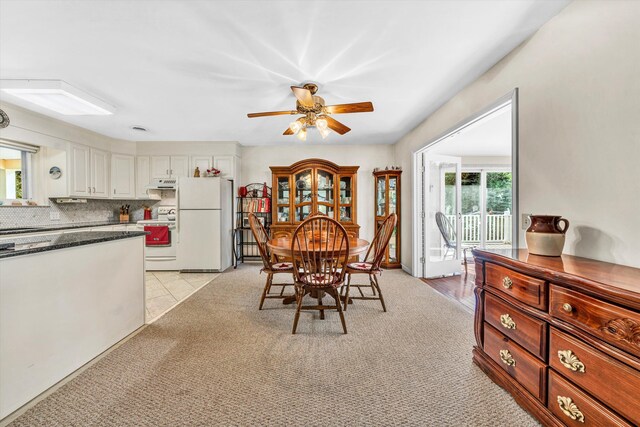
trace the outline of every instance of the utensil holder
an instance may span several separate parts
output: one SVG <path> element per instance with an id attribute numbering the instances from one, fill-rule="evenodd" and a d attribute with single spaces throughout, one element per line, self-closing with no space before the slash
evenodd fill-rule
<path id="1" fill-rule="evenodd" d="M 120 223 L 129 223 L 129 214 L 120 214 Z"/>

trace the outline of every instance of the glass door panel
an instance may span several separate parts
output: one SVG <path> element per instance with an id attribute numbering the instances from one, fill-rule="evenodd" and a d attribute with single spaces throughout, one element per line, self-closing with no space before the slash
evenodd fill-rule
<path id="1" fill-rule="evenodd" d="M 288 223 L 290 220 L 289 212 L 290 208 L 289 206 L 278 206 L 277 211 L 277 218 L 278 222 L 284 223 Z"/>
<path id="2" fill-rule="evenodd" d="M 482 230 L 483 226 L 482 215 L 483 198 L 481 172 L 461 172 L 461 246 L 475 246 L 481 244 Z"/>
<path id="3" fill-rule="evenodd" d="M 376 178 L 376 216 L 380 217 L 384 217 L 386 215 L 386 211 L 385 207 L 386 203 L 386 176 L 380 176 Z"/>
<path id="4" fill-rule="evenodd" d="M 353 222 L 351 206 L 341 206 L 340 209 L 340 219 L 339 217 L 340 222 Z"/>
<path id="5" fill-rule="evenodd" d="M 389 178 L 389 214 L 397 213 L 397 177 L 391 175 Z"/>
<path id="6" fill-rule="evenodd" d="M 350 205 L 352 198 L 352 178 L 343 176 L 340 179 L 340 205 Z"/>
<path id="7" fill-rule="evenodd" d="M 298 222 L 304 221 L 311 213 L 312 206 L 311 204 L 307 204 L 307 205 L 300 206 L 296 206 L 295 211 L 295 221 Z"/>
<path id="8" fill-rule="evenodd" d="M 318 212 L 326 215 L 332 218 L 334 217 L 334 208 L 335 207 L 322 204 L 319 204 L 318 207 Z"/>
<path id="9" fill-rule="evenodd" d="M 388 262 L 390 263 L 394 263 L 398 262 L 397 249 L 398 248 L 397 239 L 398 235 L 397 234 L 397 225 L 393 230 L 392 234 L 388 247 Z"/>
<path id="10" fill-rule="evenodd" d="M 424 159 L 425 170 L 424 177 L 424 250 L 424 277 L 437 277 L 461 272 L 460 245 L 460 237 L 461 175 L 461 159 L 456 157 L 425 154 Z"/>
<path id="11" fill-rule="evenodd" d="M 312 169 L 308 169 L 294 175 L 295 194 L 294 201 L 294 210 L 295 214 L 294 218 L 295 222 L 303 221 L 311 212 L 313 200 L 312 173 Z"/>
<path id="12" fill-rule="evenodd" d="M 334 176 L 332 173 L 324 171 L 325 170 L 317 169 L 317 202 L 322 202 L 330 204 L 334 204 Z"/>
<path id="13" fill-rule="evenodd" d="M 276 203 L 279 205 L 289 205 L 290 201 L 290 185 L 288 176 L 277 177 L 278 186 L 277 191 L 277 196 Z"/>
<path id="14" fill-rule="evenodd" d="M 484 239 L 485 247 L 495 247 L 506 248 L 511 247 L 512 241 L 512 173 L 506 172 L 486 172 L 486 214 Z"/>

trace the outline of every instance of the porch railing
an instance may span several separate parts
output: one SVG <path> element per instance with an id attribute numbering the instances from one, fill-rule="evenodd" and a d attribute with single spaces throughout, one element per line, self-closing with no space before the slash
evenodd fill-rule
<path id="1" fill-rule="evenodd" d="M 512 239 L 512 216 L 505 214 L 495 215 L 497 214 L 486 214 L 484 227 L 481 227 L 481 214 L 470 214 L 461 216 L 462 225 L 461 223 L 462 244 L 479 244 L 482 240 L 482 230 L 485 229 L 485 243 L 511 243 Z M 446 215 L 453 226 L 456 226 L 457 219 L 456 215 Z"/>

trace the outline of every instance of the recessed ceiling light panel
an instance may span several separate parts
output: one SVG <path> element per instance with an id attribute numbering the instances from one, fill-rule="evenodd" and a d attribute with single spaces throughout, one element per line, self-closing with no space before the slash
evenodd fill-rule
<path id="1" fill-rule="evenodd" d="M 110 115 L 115 112 L 115 108 L 107 103 L 60 80 L 0 80 L 0 89 L 4 92 L 28 102 L 64 115 Z"/>

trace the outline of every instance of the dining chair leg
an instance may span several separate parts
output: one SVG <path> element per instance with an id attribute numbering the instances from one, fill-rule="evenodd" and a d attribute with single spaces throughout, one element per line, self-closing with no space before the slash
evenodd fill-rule
<path id="1" fill-rule="evenodd" d="M 296 286 L 295 291 L 296 293 L 297 307 L 294 319 L 292 334 L 296 334 L 296 331 L 300 314 L 304 292 L 302 289 L 298 289 Z"/>
<path id="2" fill-rule="evenodd" d="M 351 278 L 351 274 L 349 273 L 346 274 L 348 275 L 347 282 L 346 291 L 344 299 L 344 311 L 347 311 L 347 308 L 349 299 L 349 295 Z"/>
<path id="3" fill-rule="evenodd" d="M 343 329 L 344 334 L 347 334 L 347 330 L 346 323 L 343 312 L 339 294 L 338 293 L 336 289 L 332 289 L 332 291 L 330 291 L 331 297 L 332 295 L 336 302 L 336 306 L 339 314 Z"/>
<path id="4" fill-rule="evenodd" d="M 381 302 L 384 313 L 385 312 L 387 311 L 386 308 L 384 300 L 379 284 L 378 280 L 376 275 L 371 275 L 373 278 L 373 280 L 377 289 L 379 298 Z"/>
<path id="5" fill-rule="evenodd" d="M 259 310 L 263 309 L 262 308 L 268 292 L 269 292 L 273 278 L 273 274 L 272 273 L 268 273 L 264 289 L 261 298 L 259 306 Z"/>
<path id="6" fill-rule="evenodd" d="M 323 299 L 320 293 L 322 291 L 318 291 L 319 293 L 317 297 L 317 301 L 319 306 L 322 306 L 323 302 Z M 322 309 L 320 309 L 320 319 L 323 320 L 325 319 L 324 310 Z"/>

